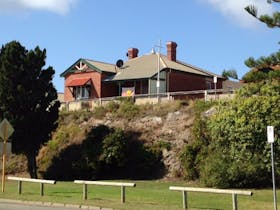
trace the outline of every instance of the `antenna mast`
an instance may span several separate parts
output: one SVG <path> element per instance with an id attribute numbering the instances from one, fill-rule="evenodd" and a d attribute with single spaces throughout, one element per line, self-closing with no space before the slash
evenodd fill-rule
<path id="1" fill-rule="evenodd" d="M 160 85 L 160 57 L 162 45 L 161 44 L 161 40 L 159 40 L 159 45 L 156 45 L 157 48 L 158 46 L 158 67 L 157 82 L 156 86 L 157 88 L 157 93 L 158 103 L 159 101 Z"/>

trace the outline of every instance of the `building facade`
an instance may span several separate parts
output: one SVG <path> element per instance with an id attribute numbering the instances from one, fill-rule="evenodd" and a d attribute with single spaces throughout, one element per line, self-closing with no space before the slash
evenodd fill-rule
<path id="1" fill-rule="evenodd" d="M 215 89 L 213 88 L 221 89 L 224 78 L 220 76 L 177 60 L 177 54 L 176 49 L 178 45 L 174 42 L 167 42 L 167 55 L 156 53 L 154 51 L 149 54 L 138 56 L 138 48 L 130 48 L 127 53 L 128 61 L 118 60 L 116 64 L 112 64 L 86 59 L 80 59 L 72 65 L 61 74 L 65 81 L 64 86 L 64 99 L 66 102 L 86 99 L 95 99 L 107 97 L 122 96 L 150 94 L 185 91 L 200 90 Z"/>

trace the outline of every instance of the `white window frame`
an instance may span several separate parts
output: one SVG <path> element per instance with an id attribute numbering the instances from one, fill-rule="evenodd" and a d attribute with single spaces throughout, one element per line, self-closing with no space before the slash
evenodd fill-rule
<path id="1" fill-rule="evenodd" d="M 90 87 L 88 86 L 76 86 L 74 90 L 75 92 L 75 98 L 76 100 L 85 99 L 89 99 L 90 95 Z"/>

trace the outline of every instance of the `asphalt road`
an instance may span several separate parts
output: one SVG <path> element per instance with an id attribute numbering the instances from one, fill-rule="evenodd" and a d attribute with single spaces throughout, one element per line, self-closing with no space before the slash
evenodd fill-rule
<path id="1" fill-rule="evenodd" d="M 28 204 L 13 203 L 9 203 L 1 202 L 0 205 L 0 210 L 76 210 L 79 208 L 65 207 L 47 206 L 34 205 Z"/>

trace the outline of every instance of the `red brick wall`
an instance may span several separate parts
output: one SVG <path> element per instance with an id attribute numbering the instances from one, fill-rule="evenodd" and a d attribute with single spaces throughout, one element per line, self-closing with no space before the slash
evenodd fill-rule
<path id="1" fill-rule="evenodd" d="M 206 81 L 210 81 L 213 90 L 214 86 L 213 77 L 208 77 L 187 73 L 172 70 L 169 74 L 169 92 L 183 91 L 200 90 L 204 90 L 208 89 Z M 217 89 L 222 89 L 222 82 L 225 80 L 219 77 L 216 86 Z"/>
<path id="2" fill-rule="evenodd" d="M 222 89 L 223 87 L 223 81 L 225 81 L 225 79 L 219 78 L 218 77 L 217 84 L 217 89 Z"/>
<path id="3" fill-rule="evenodd" d="M 206 89 L 206 81 L 204 76 L 197 75 L 193 74 L 176 71 L 172 70 L 168 75 L 169 79 L 169 92 L 183 91 L 198 90 L 202 90 Z"/>
<path id="4" fill-rule="evenodd" d="M 119 88 L 117 83 L 115 82 L 102 82 L 101 98 L 102 97 L 109 97 L 118 96 L 119 94 Z M 109 75 L 103 73 L 101 77 L 102 79 L 102 80 L 109 76 Z"/>
<path id="5" fill-rule="evenodd" d="M 66 87 L 66 84 L 70 82 L 71 80 L 81 78 L 91 78 L 92 82 L 92 86 L 90 99 L 91 98 L 99 98 L 101 95 L 101 74 L 97 72 L 93 71 L 89 71 L 91 72 L 83 72 L 68 74 L 65 78 L 65 82 L 64 93 L 65 101 L 71 101 L 75 100 L 71 92 L 72 87 Z"/>

